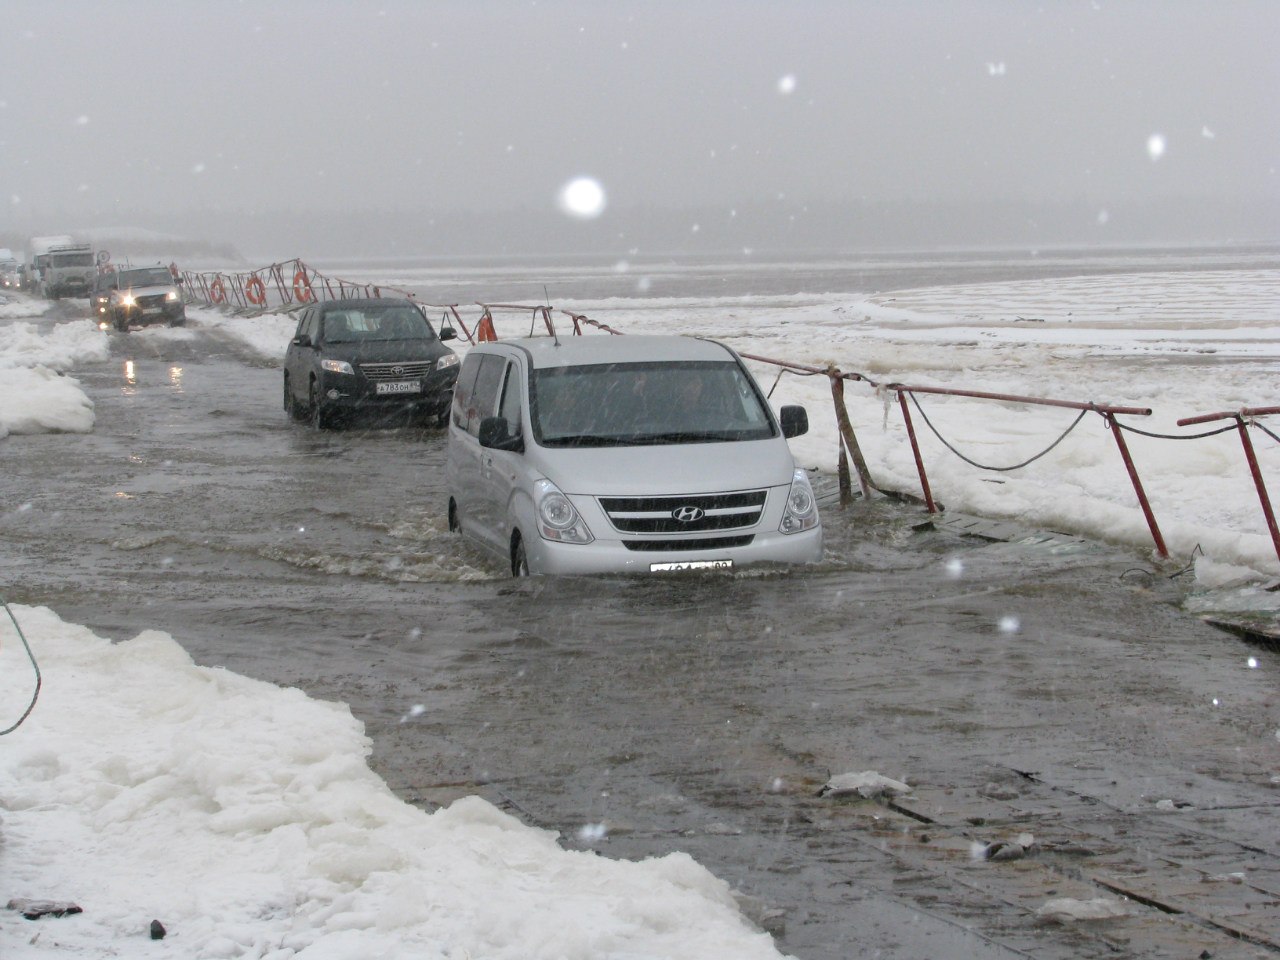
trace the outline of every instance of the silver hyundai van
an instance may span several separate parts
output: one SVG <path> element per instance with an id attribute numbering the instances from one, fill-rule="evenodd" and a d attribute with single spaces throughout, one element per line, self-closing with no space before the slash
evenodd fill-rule
<path id="1" fill-rule="evenodd" d="M 795 564 L 818 561 L 822 552 L 822 533 L 814 495 L 804 471 L 797 468 L 786 441 L 808 431 L 805 408 L 785 405 L 776 419 L 759 387 L 735 352 L 720 343 L 688 336 L 596 336 L 542 337 L 481 343 L 467 353 L 454 390 L 448 433 L 448 524 L 509 564 L 513 575 L 649 572 L 734 568 L 760 562 Z"/>

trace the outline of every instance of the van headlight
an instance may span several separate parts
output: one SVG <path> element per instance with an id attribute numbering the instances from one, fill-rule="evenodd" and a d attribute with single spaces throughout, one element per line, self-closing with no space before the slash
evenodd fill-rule
<path id="1" fill-rule="evenodd" d="M 544 539 L 558 542 L 584 544 L 592 541 L 593 537 L 570 500 L 551 482 L 551 481 L 543 479 L 535 483 L 535 492 L 539 531 Z"/>
<path id="2" fill-rule="evenodd" d="M 788 493 L 784 513 L 779 529 L 782 534 L 792 534 L 814 528 L 818 523 L 818 515 L 815 496 L 806 474 L 802 469 L 797 468 L 794 472 L 791 486 Z"/>

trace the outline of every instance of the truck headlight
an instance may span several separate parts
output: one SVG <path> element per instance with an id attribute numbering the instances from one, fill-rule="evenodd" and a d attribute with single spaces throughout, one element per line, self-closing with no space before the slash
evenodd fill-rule
<path id="1" fill-rule="evenodd" d="M 545 539 L 558 542 L 585 544 L 594 539 L 572 503 L 550 480 L 542 479 L 535 484 L 535 492 L 540 535 Z"/>
<path id="2" fill-rule="evenodd" d="M 330 359 L 323 359 L 320 365 L 323 370 L 334 373 L 354 375 L 354 371 L 350 363 L 346 361 Z"/>
<path id="3" fill-rule="evenodd" d="M 806 474 L 801 468 L 794 471 L 792 484 L 788 493 L 783 517 L 779 529 L 782 534 L 792 534 L 813 528 L 819 523 L 815 497 Z"/>

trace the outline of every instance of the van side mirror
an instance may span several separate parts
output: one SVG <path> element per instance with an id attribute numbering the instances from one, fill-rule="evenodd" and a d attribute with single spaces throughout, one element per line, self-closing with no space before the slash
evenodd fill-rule
<path id="1" fill-rule="evenodd" d="M 478 439 L 481 447 L 516 452 L 523 452 L 524 448 L 523 439 L 519 434 L 511 435 L 508 431 L 508 423 L 505 418 L 496 416 L 482 418 L 479 428 Z"/>
<path id="2" fill-rule="evenodd" d="M 796 405 L 786 405 L 780 408 L 780 422 L 784 438 L 792 438 L 808 433 L 809 426 L 806 409 L 802 406 Z"/>
<path id="3" fill-rule="evenodd" d="M 450 326 L 440 328 L 438 336 L 441 341 L 446 341 L 456 339 L 457 334 L 454 328 Z"/>
<path id="4" fill-rule="evenodd" d="M 294 344 L 300 347 L 312 347 L 312 342 L 310 336 L 306 334 L 300 334 L 293 339 Z"/>

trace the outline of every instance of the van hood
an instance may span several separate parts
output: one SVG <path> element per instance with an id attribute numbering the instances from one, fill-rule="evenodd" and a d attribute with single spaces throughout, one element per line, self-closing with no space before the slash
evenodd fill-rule
<path id="1" fill-rule="evenodd" d="M 561 491 L 569 495 L 600 496 L 666 496 L 746 490 L 790 484 L 795 467 L 789 447 L 778 438 L 762 440 L 719 443 L 697 443 L 627 447 L 557 448 L 529 447 L 536 465 Z"/>

